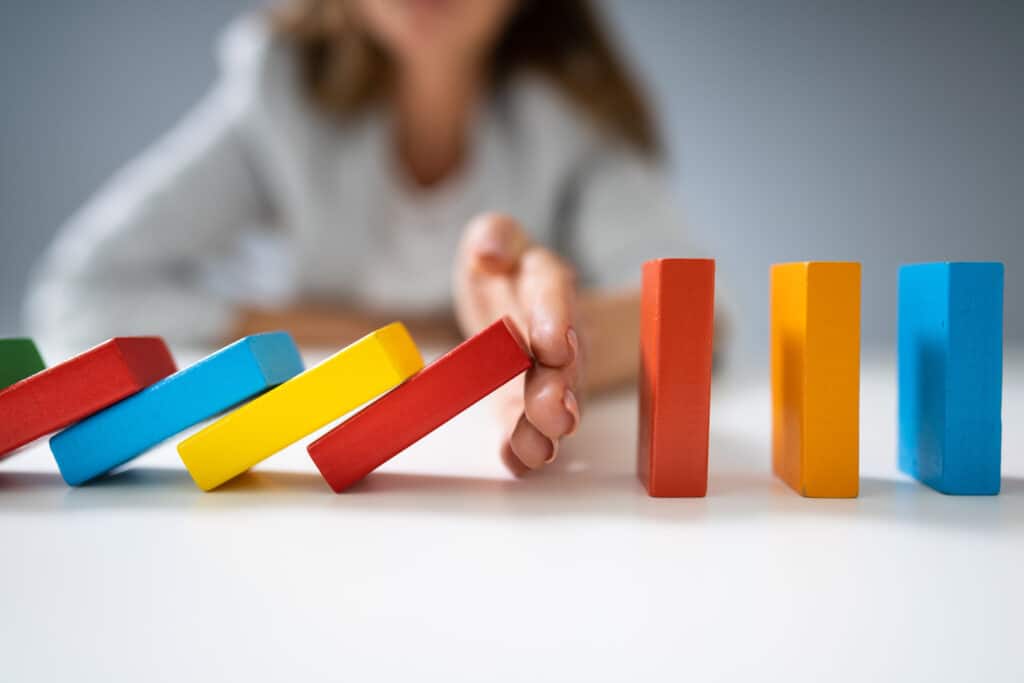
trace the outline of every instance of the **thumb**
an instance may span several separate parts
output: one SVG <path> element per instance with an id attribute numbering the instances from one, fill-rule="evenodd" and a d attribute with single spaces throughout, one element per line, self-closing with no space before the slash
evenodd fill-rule
<path id="1" fill-rule="evenodd" d="M 484 273 L 497 274 L 510 272 L 517 269 L 530 241 L 525 231 L 517 221 L 509 216 L 498 213 L 485 213 L 474 218 L 467 227 L 461 248 L 464 257 L 472 269 Z"/>

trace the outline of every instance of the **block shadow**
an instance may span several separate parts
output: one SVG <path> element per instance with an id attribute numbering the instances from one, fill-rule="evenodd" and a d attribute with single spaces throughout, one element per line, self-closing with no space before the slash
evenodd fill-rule
<path id="1" fill-rule="evenodd" d="M 623 428 L 622 411 L 631 408 L 615 400 L 592 405 L 585 429 L 565 444 L 560 458 L 553 465 L 519 480 L 498 474 L 484 477 L 389 471 L 376 472 L 344 494 L 334 495 L 315 471 L 284 471 L 256 468 L 208 494 L 198 490 L 184 468 L 133 465 L 78 489 L 67 487 L 57 472 L 0 472 L 0 507 L 6 511 L 67 509 L 102 510 L 117 508 L 242 509 L 294 508 L 356 510 L 363 514 L 403 512 L 485 518 L 531 517 L 617 519 L 674 523 L 698 522 L 731 523 L 750 519 L 787 518 L 883 519 L 890 523 L 987 532 L 1024 526 L 1024 478 L 1004 477 L 1001 496 L 972 498 L 945 496 L 907 478 L 862 477 L 860 498 L 847 500 L 802 499 L 770 473 L 769 443 L 714 426 L 711 436 L 709 496 L 701 499 L 650 499 L 635 475 L 635 427 Z M 467 458 L 497 458 L 496 452 L 466 453 Z"/>
<path id="2" fill-rule="evenodd" d="M 881 519 L 895 524 L 985 533 L 1024 528 L 1024 478 L 1005 477 L 1001 496 L 969 497 L 944 495 L 912 481 L 862 477 L 860 498 L 837 500 L 803 498 L 766 472 L 731 470 L 712 473 L 707 498 L 687 499 L 651 499 L 632 473 L 603 471 L 566 462 L 562 467 L 516 479 L 387 472 L 377 472 L 345 493 L 333 494 L 317 473 L 269 470 L 248 472 L 209 494 L 198 490 L 185 470 L 140 467 L 115 474 L 86 486 L 70 489 L 56 473 L 22 472 L 0 473 L 0 503 L 5 511 L 145 509 L 244 509 L 293 508 L 359 510 L 361 514 L 404 512 L 478 518 L 549 518 L 630 519 L 675 523 L 700 522 L 729 523 L 749 519 L 792 518 Z"/>
<path id="3" fill-rule="evenodd" d="M 0 497 L 9 494 L 45 490 L 56 490 L 62 487 L 66 490 L 67 486 L 58 472 L 14 471 L 0 471 Z"/>

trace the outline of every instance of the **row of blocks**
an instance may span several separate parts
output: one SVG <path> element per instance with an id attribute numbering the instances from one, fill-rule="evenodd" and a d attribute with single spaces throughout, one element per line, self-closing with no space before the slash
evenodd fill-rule
<path id="1" fill-rule="evenodd" d="M 899 270 L 898 313 L 899 468 L 943 494 L 994 495 L 1000 490 L 1003 305 L 1004 266 L 1000 263 L 959 263 L 908 264 Z M 771 304 L 772 463 L 775 474 L 804 497 L 856 498 L 859 490 L 859 437 L 861 264 L 834 261 L 775 264 L 771 270 Z M 643 270 L 638 471 L 650 494 L 659 497 L 706 496 L 714 316 L 714 260 L 664 259 L 646 263 Z"/>
<path id="2" fill-rule="evenodd" d="M 0 340 L 0 456 L 58 429 L 50 444 L 63 478 L 73 486 L 95 479 L 195 424 L 241 405 L 177 445 L 182 460 L 200 489 L 212 490 L 282 449 L 379 396 L 383 396 L 311 444 L 307 450 L 332 489 L 342 491 L 446 421 L 531 366 L 530 352 L 504 318 L 425 368 L 418 350 L 400 322 L 379 329 L 306 372 L 291 337 L 282 332 L 248 336 L 180 372 L 160 338 L 115 338 L 47 371 L 30 340 Z M 902 470 L 942 492 L 953 494 L 996 494 L 1000 484 L 1003 265 L 998 263 L 940 263 L 903 266 L 899 278 L 899 463 Z M 775 265 L 771 270 L 773 470 L 802 496 L 855 497 L 859 486 L 860 264 L 813 262 Z M 713 353 L 715 261 L 707 259 L 660 259 L 644 264 L 642 279 L 638 446 L 638 472 L 650 495 L 660 497 L 705 496 L 707 489 L 711 377 Z"/>
<path id="3" fill-rule="evenodd" d="M 289 334 L 277 332 L 248 336 L 179 372 L 163 340 L 156 337 L 117 337 L 47 370 L 33 344 L 26 339 L 0 341 L 0 375 L 9 386 L 0 387 L 0 457 L 53 431 L 50 447 L 65 482 L 78 486 L 101 476 L 186 429 L 227 410 L 232 410 L 178 444 L 179 455 L 198 487 L 212 490 L 277 452 L 365 404 L 378 399 L 309 445 L 308 453 L 331 488 L 340 492 L 533 364 L 525 345 L 508 320 L 503 318 L 426 367 L 417 348 L 402 323 L 389 324 L 354 343 L 307 371 Z"/>

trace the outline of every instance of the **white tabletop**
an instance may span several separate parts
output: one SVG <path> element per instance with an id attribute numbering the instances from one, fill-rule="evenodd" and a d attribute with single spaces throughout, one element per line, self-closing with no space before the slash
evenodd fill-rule
<path id="1" fill-rule="evenodd" d="M 0 463 L 0 681 L 388 680 L 507 681 L 740 680 L 837 681 L 1022 681 L 1024 673 L 1024 357 L 1007 361 L 1004 396 L 1003 494 L 991 498 L 947 497 L 908 480 L 895 469 L 895 390 L 891 362 L 865 362 L 862 392 L 862 489 L 857 500 L 804 500 L 769 475 L 769 395 L 765 375 L 726 379 L 714 386 L 710 489 L 707 499 L 650 500 L 634 476 L 635 402 L 627 395 L 589 405 L 583 428 L 550 471 L 518 481 L 504 475 L 496 455 L 497 432 L 486 403 L 476 407 L 390 462 L 352 492 L 334 496 L 320 479 L 302 447 L 293 447 L 213 494 L 195 489 L 170 443 L 97 484 L 70 491 L 61 481 L 44 442 Z"/>

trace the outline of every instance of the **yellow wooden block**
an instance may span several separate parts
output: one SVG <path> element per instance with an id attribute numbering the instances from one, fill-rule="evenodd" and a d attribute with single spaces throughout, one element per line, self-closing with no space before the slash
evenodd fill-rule
<path id="1" fill-rule="evenodd" d="M 213 489 L 298 440 L 398 385 L 421 369 L 424 363 L 406 328 L 400 323 L 392 323 L 360 339 L 316 366 L 284 383 L 216 421 L 179 444 L 178 449 L 181 458 L 196 484 L 203 490 Z"/>
<path id="2" fill-rule="evenodd" d="M 860 356 L 861 268 L 859 263 L 833 262 L 775 264 L 771 270 L 771 359 L 773 422 L 773 467 L 775 474 L 803 496 L 837 498 L 857 497 L 859 488 L 859 412 Z"/>

